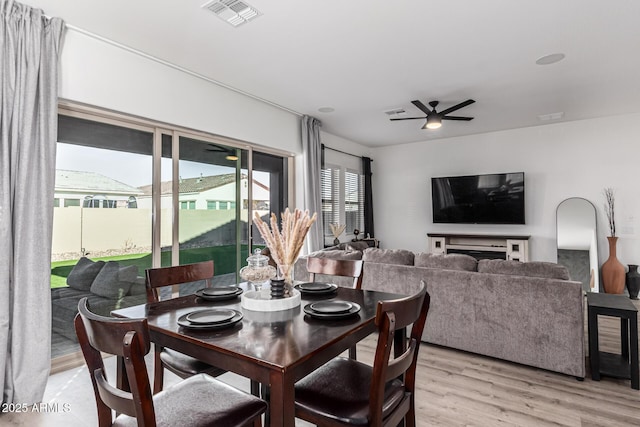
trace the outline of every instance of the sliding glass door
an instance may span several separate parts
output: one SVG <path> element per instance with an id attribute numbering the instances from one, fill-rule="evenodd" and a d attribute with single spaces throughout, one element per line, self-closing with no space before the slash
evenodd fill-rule
<path id="1" fill-rule="evenodd" d="M 214 283 L 218 285 L 238 283 L 238 273 L 254 244 L 259 247 L 263 244 L 256 230 L 251 233 L 251 217 L 254 211 L 266 216 L 273 212 L 279 215 L 287 204 L 289 156 L 259 151 L 247 144 L 115 114 L 95 114 L 62 109 L 59 122 L 52 258 L 52 359 L 78 350 L 73 323 L 79 297 L 90 296 L 90 304 L 101 314 L 108 315 L 112 309 L 145 302 L 144 273 L 147 268 L 214 260 Z M 107 263 L 114 271 L 133 276 L 125 288 L 117 275 L 98 280 L 103 287 L 119 286 L 113 293 L 92 284 Z M 179 287 L 179 294 L 192 293 L 197 285 Z M 93 265 L 93 276 L 85 271 L 88 265 Z"/>

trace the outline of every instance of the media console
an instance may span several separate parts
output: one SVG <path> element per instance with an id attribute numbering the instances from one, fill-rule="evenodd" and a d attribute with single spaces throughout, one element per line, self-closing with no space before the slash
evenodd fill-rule
<path id="1" fill-rule="evenodd" d="M 433 233 L 428 233 L 428 243 L 430 252 L 436 254 L 463 253 L 473 256 L 478 259 L 502 259 L 528 262 L 528 241 L 531 236 L 515 235 L 485 235 L 463 234 Z"/>

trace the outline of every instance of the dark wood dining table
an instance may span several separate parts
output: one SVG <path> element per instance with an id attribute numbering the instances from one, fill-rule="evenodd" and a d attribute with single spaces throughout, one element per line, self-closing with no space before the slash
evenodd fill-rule
<path id="1" fill-rule="evenodd" d="M 376 330 L 374 322 L 377 302 L 402 297 L 396 294 L 338 287 L 337 293 L 327 296 L 302 296 L 301 306 L 281 311 L 256 311 L 244 309 L 239 298 L 229 301 L 213 302 L 191 295 L 151 304 L 139 305 L 113 311 L 113 316 L 131 318 L 147 318 L 152 342 L 192 356 L 208 363 L 270 386 L 270 422 L 272 426 L 295 426 L 294 397 L 294 383 L 353 346 Z M 177 322 L 179 317 L 192 311 L 206 308 L 229 308 L 243 312 L 243 319 L 231 327 L 219 329 L 193 329 L 180 326 Z M 347 318 L 332 320 L 314 318 L 304 313 L 303 307 L 309 303 L 331 299 L 355 302 L 361 306 L 361 310 L 356 314 Z"/>

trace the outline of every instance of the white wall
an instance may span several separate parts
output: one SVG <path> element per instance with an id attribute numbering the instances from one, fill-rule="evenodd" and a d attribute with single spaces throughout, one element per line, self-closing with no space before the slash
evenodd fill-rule
<path id="1" fill-rule="evenodd" d="M 379 148 L 373 151 L 375 173 L 373 177 L 376 233 L 384 248 L 404 248 L 416 251 L 427 251 L 426 233 L 433 232 L 515 234 L 531 235 L 529 250 L 531 260 L 556 261 L 556 208 L 561 201 L 569 197 L 582 197 L 592 202 L 598 210 L 598 236 L 600 265 L 608 258 L 608 247 L 605 237 L 609 232 L 602 207 L 604 200 L 603 187 L 613 187 L 616 192 L 616 216 L 619 239 L 618 246 L 618 258 L 625 264 L 640 262 L 640 247 L 638 233 L 640 229 L 640 196 L 638 174 L 640 158 L 640 114 L 629 115 L 561 123 L 543 126 Z M 525 171 L 526 226 L 474 225 L 432 224 L 430 177 L 437 176 L 507 172 Z"/>
<path id="2" fill-rule="evenodd" d="M 278 108 L 230 90 L 189 74 L 73 30 L 69 29 L 66 33 L 61 58 L 61 80 L 60 97 L 66 99 L 143 117 L 242 140 L 299 154 L 301 147 L 298 116 Z"/>

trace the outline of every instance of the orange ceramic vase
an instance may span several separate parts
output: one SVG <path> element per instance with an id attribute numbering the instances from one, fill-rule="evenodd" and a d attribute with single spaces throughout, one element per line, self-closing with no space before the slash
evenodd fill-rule
<path id="1" fill-rule="evenodd" d="M 606 293 L 617 294 L 622 294 L 625 286 L 625 266 L 617 259 L 616 248 L 618 237 L 607 237 L 609 244 L 609 257 L 606 262 L 602 266 L 601 271 L 604 289 Z"/>

